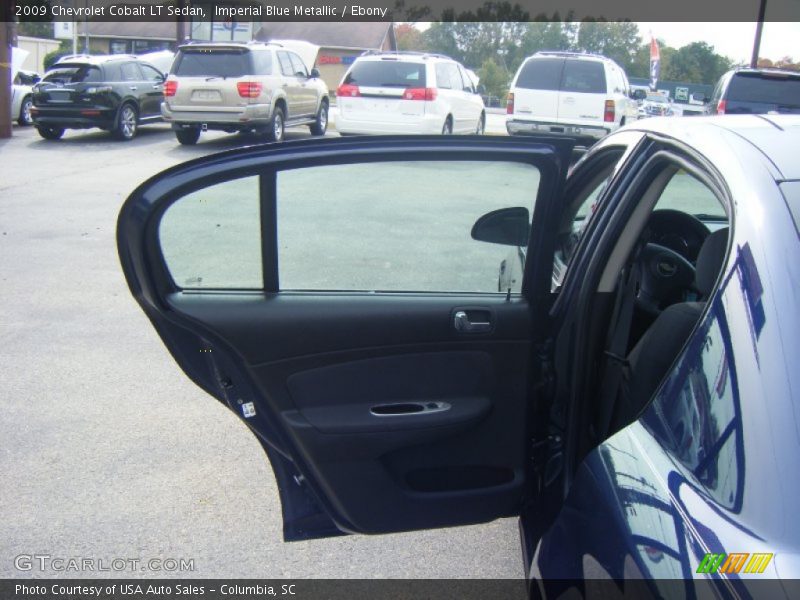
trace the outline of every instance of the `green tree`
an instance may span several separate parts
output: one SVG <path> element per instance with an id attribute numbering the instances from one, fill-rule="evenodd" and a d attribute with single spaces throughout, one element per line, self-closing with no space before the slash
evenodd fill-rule
<path id="1" fill-rule="evenodd" d="M 502 103 L 508 92 L 510 80 L 510 73 L 498 65 L 493 58 L 487 58 L 483 63 L 478 71 L 478 75 L 480 79 L 480 84 L 484 86 L 486 90 L 486 94 L 492 96 L 498 97 Z"/>
<path id="2" fill-rule="evenodd" d="M 455 28 L 457 24 L 450 22 L 445 23 L 433 23 L 427 30 L 423 32 L 422 42 L 427 51 L 444 54 L 450 56 L 456 60 L 461 60 L 463 57 L 460 51 L 456 38 Z"/>
<path id="3" fill-rule="evenodd" d="M 62 40 L 58 49 L 54 51 L 47 53 L 43 59 L 43 65 L 45 70 L 49 70 L 56 61 L 63 56 L 71 54 L 72 45 L 70 40 Z"/>
<path id="4" fill-rule="evenodd" d="M 732 62 L 727 58 L 716 53 L 713 47 L 704 42 L 694 42 L 678 49 L 669 57 L 669 61 L 663 65 L 662 75 L 664 79 L 695 83 L 714 84 L 719 78 L 723 74 L 732 67 Z"/>
<path id="5" fill-rule="evenodd" d="M 53 22 L 44 22 L 24 21 L 17 24 L 17 29 L 18 35 L 50 39 L 54 37 Z"/>
<path id="6" fill-rule="evenodd" d="M 578 29 L 576 44 L 576 50 L 603 55 L 614 60 L 627 71 L 635 63 L 642 40 L 637 25 L 631 21 L 609 22 L 602 19 L 598 20 L 587 20 L 581 22 Z"/>
<path id="7" fill-rule="evenodd" d="M 398 50 L 409 51 L 425 51 L 426 47 L 423 33 L 411 23 L 403 23 L 395 26 L 395 37 L 397 42 Z"/>
<path id="8" fill-rule="evenodd" d="M 574 23 L 561 21 L 559 14 L 555 13 L 551 20 L 540 14 L 535 21 L 528 23 L 526 29 L 521 38 L 515 53 L 511 53 L 514 71 L 524 58 L 540 51 L 566 51 L 572 49 L 577 28 Z"/>

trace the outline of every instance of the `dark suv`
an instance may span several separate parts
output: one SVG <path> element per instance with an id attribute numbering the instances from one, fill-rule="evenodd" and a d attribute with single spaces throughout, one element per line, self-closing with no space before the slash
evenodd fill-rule
<path id="1" fill-rule="evenodd" d="M 708 114 L 776 114 L 783 113 L 796 114 L 800 113 L 800 74 L 776 69 L 762 69 L 740 68 L 729 71 L 721 77 L 714 90 L 708 109 Z"/>
<path id="2" fill-rule="evenodd" d="M 81 129 L 88 128 L 98 128 L 112 132 L 115 137 L 122 140 L 129 140 L 136 136 L 138 125 L 161 120 L 160 105 L 163 99 L 163 84 L 165 76 L 153 66 L 132 56 L 122 55 L 100 56 L 79 55 L 62 58 L 46 73 L 42 81 L 34 87 L 31 112 L 35 126 L 43 138 L 52 140 L 59 139 L 67 128 Z"/>

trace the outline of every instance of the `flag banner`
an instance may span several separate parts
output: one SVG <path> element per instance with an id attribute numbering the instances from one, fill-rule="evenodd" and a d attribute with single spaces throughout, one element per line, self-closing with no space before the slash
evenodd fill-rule
<path id="1" fill-rule="evenodd" d="M 660 53 L 658 43 L 655 38 L 651 36 L 650 55 L 650 81 L 649 86 L 652 91 L 656 91 L 660 72 Z"/>

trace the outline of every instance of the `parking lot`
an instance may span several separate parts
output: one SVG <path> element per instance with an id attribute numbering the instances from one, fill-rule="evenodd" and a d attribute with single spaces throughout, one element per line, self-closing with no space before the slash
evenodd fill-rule
<path id="1" fill-rule="evenodd" d="M 60 142 L 43 141 L 33 128 L 15 127 L 12 139 L 0 141 L 2 172 L 0 179 L 0 360 L 3 370 L 0 470 L 4 475 L 0 501 L 0 576 L 105 576 L 108 572 L 21 571 L 15 557 L 34 554 L 110 561 L 116 559 L 193 559 L 192 573 L 158 572 L 157 576 L 230 577 L 444 577 L 519 577 L 522 573 L 516 520 L 508 519 L 481 526 L 376 537 L 355 536 L 287 544 L 282 541 L 281 509 L 273 475 L 257 440 L 235 416 L 185 379 L 129 293 L 119 266 L 115 240 L 116 217 L 123 200 L 142 181 L 161 170 L 185 160 L 243 145 L 243 136 L 207 133 L 195 147 L 179 146 L 166 124 L 143 127 L 134 141 L 120 144 L 101 131 L 68 131 Z M 502 115 L 490 116 L 488 132 L 501 133 Z M 287 131 L 287 140 L 309 137 L 306 128 Z M 125 571 L 124 576 L 153 576 L 149 570 Z"/>

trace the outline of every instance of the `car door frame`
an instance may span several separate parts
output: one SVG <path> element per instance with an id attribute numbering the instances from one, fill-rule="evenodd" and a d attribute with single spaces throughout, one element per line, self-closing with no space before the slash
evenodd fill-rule
<path id="1" fill-rule="evenodd" d="M 287 121 L 303 116 L 303 91 L 300 80 L 295 73 L 292 63 L 289 51 L 284 49 L 276 49 L 276 58 L 282 81 L 281 85 L 286 94 L 286 106 L 287 114 L 284 116 Z M 286 60 L 288 60 L 291 68 L 290 74 L 286 74 L 284 70 L 284 66 L 281 60 L 281 55 L 285 55 Z"/>
<path id="2" fill-rule="evenodd" d="M 558 216 L 565 172 L 571 157 L 572 140 L 524 138 L 472 138 L 387 136 L 352 140 L 306 140 L 279 147 L 266 146 L 237 150 L 191 161 L 168 170 L 144 183 L 132 193 L 120 212 L 117 234 L 120 259 L 131 291 L 178 363 L 195 383 L 239 414 L 242 400 L 252 393 L 253 382 L 231 358 L 237 356 L 234 349 L 200 323 L 176 312 L 168 297 L 180 290 L 174 283 L 157 244 L 159 219 L 171 204 L 188 193 L 222 181 L 260 174 L 261 205 L 274 203 L 275 178 L 280 166 L 299 168 L 313 165 L 414 159 L 508 160 L 535 164 L 541 175 L 527 255 L 539 257 L 526 263 L 521 298 L 541 328 L 524 333 L 536 345 L 549 336 L 548 319 L 554 236 L 546 224 Z M 313 469 L 276 420 L 262 419 L 258 430 L 245 420 L 263 444 L 274 469 L 284 510 L 284 534 L 287 539 L 304 539 L 334 535 L 342 531 L 357 531 L 314 480 Z M 267 299 L 280 294 L 277 276 L 277 240 L 263 237 L 264 285 L 262 296 Z M 194 350 L 185 350 L 183 336 L 198 331 L 216 347 L 224 350 L 210 368 Z M 262 225 L 267 234 L 276 231 L 275 210 L 262 211 Z M 451 525 L 460 523 L 456 510 Z M 264 180 L 265 169 L 270 175 Z"/>
<path id="3" fill-rule="evenodd" d="M 142 62 L 139 67 L 143 77 L 143 90 L 140 96 L 140 107 L 141 112 L 140 119 L 146 119 L 151 120 L 160 119 L 161 115 L 160 105 L 164 98 L 163 89 L 163 83 L 166 77 L 153 66 Z M 151 70 L 160 75 L 161 79 L 149 79 L 146 74 Z"/>
<path id="4" fill-rule="evenodd" d="M 294 69 L 295 65 L 295 59 L 303 69 L 304 76 L 299 76 L 300 71 L 295 71 L 299 86 L 300 92 L 300 97 L 302 101 L 299 111 L 299 116 L 308 117 L 315 116 L 318 97 L 316 86 L 310 85 L 310 77 L 307 65 L 298 54 L 290 50 L 286 50 Z"/>

